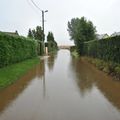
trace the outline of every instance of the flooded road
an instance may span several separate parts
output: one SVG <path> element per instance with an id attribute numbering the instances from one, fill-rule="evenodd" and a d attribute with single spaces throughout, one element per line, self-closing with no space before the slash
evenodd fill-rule
<path id="1" fill-rule="evenodd" d="M 76 59 L 71 57 L 69 50 L 60 50 L 57 54 L 47 58 L 43 59 L 42 60 L 39 65 L 34 68 L 30 71 L 13 85 L 0 92 L 0 120 L 120 120 L 120 82 L 114 81 L 109 77 L 103 73 L 97 70 L 91 65 L 80 59 Z"/>

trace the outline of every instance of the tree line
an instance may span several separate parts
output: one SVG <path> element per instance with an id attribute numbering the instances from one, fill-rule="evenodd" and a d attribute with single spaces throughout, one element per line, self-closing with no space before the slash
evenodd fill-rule
<path id="1" fill-rule="evenodd" d="M 44 43 L 44 39 L 45 35 L 44 34 L 41 26 L 38 26 L 34 29 L 29 28 L 31 29 L 29 29 L 27 37 L 33 39 L 35 39 L 39 41 L 43 41 Z M 47 38 L 47 42 L 52 41 L 54 42 L 55 41 L 54 34 L 52 32 L 48 32 Z"/>
<path id="2" fill-rule="evenodd" d="M 47 42 L 45 43 L 44 44 L 45 40 L 44 42 L 45 38 L 45 34 L 44 34 L 41 26 L 38 26 L 34 29 L 30 29 L 29 28 L 27 37 L 35 40 L 38 42 L 38 50 L 37 50 L 39 55 L 42 55 L 44 52 L 44 46 L 47 47 L 48 47 L 48 52 L 56 51 L 58 48 L 56 40 L 55 42 L 54 34 L 52 32 L 48 32 L 47 38 Z"/>

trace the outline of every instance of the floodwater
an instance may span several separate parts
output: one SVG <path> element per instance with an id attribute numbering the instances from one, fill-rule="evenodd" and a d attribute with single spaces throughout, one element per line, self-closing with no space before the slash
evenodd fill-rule
<path id="1" fill-rule="evenodd" d="M 41 61 L 39 65 L 35 67 L 13 85 L 0 92 L 0 120 L 120 120 L 120 82 L 112 80 L 113 79 L 95 68 L 91 65 L 84 61 L 80 59 L 76 59 L 71 57 L 69 50 L 61 50 L 55 55 L 51 55 L 50 57 L 46 57 Z"/>

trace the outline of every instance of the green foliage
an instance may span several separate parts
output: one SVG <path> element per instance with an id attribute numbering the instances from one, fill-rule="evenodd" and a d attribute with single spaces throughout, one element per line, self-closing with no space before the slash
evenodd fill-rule
<path id="1" fill-rule="evenodd" d="M 48 52 L 56 51 L 58 48 L 57 43 L 54 38 L 54 36 L 52 32 L 49 32 L 47 36 L 47 43 L 46 43 L 48 48 Z"/>
<path id="2" fill-rule="evenodd" d="M 87 57 L 82 57 L 82 59 L 86 60 L 90 63 L 92 64 L 100 70 L 101 70 L 106 73 L 112 76 L 116 79 L 120 80 L 120 64 L 115 63 L 110 61 L 108 62 L 107 60 L 107 62 L 103 60 L 97 58 Z"/>
<path id="3" fill-rule="evenodd" d="M 28 34 L 28 38 L 29 38 L 33 39 L 34 37 L 31 29 L 29 29 Z"/>
<path id="4" fill-rule="evenodd" d="M 37 26 L 36 29 L 31 30 L 30 28 L 28 32 L 28 37 L 32 38 L 37 40 L 38 42 L 43 41 L 43 36 L 44 38 L 42 27 L 41 26 Z"/>
<path id="5" fill-rule="evenodd" d="M 70 52 L 72 52 L 76 50 L 76 46 L 71 46 L 70 48 Z"/>
<path id="6" fill-rule="evenodd" d="M 34 39 L 36 41 L 37 47 L 37 51 L 38 55 L 43 55 L 44 53 L 44 45 L 43 36 L 44 38 L 42 27 L 41 26 L 37 26 L 36 29 L 30 30 L 32 29 L 29 29 L 28 36 L 30 38 Z"/>
<path id="7" fill-rule="evenodd" d="M 36 32 L 34 28 L 32 31 L 33 39 L 37 38 L 36 37 Z"/>
<path id="8" fill-rule="evenodd" d="M 56 42 L 55 41 L 53 42 L 54 41 L 49 41 L 48 44 L 48 51 L 49 53 L 54 51 L 58 50 L 58 47 Z"/>
<path id="9" fill-rule="evenodd" d="M 115 68 L 115 72 L 118 73 L 116 74 L 120 76 L 120 65 L 116 67 Z"/>
<path id="10" fill-rule="evenodd" d="M 43 41 L 43 31 L 41 26 L 37 26 L 35 31 L 35 35 L 34 35 L 36 40 L 41 41 Z"/>
<path id="11" fill-rule="evenodd" d="M 70 50 L 72 56 L 77 58 L 78 56 L 79 58 L 79 55 L 76 49 L 76 46 L 72 46 L 71 45 Z"/>
<path id="12" fill-rule="evenodd" d="M 52 32 L 49 32 L 47 38 L 48 43 L 49 41 L 53 41 L 54 43 L 54 36 Z"/>
<path id="13" fill-rule="evenodd" d="M 46 41 L 45 46 L 46 47 L 48 47 L 48 43 Z"/>
<path id="14" fill-rule="evenodd" d="M 116 63 L 120 63 L 120 36 L 115 36 L 117 37 L 110 37 L 105 39 L 99 40 L 89 41 L 91 42 L 86 42 L 82 45 L 81 49 L 82 48 L 79 52 L 80 53 L 81 51 L 82 55 L 86 55 L 94 58 L 98 58 L 106 61 L 111 61 Z"/>
<path id="15" fill-rule="evenodd" d="M 83 45 L 82 44 L 87 41 L 90 41 L 96 38 L 96 28 L 91 21 L 86 20 L 86 18 L 84 17 L 79 18 L 81 19 L 77 18 L 73 18 L 69 23 L 68 21 L 68 31 L 72 41 L 73 39 L 76 46 L 77 51 L 81 52 L 80 51 L 80 48 L 81 50 Z"/>
<path id="16" fill-rule="evenodd" d="M 37 54 L 41 56 L 42 55 L 44 54 L 44 43 L 45 42 L 41 41 L 38 43 L 37 41 Z"/>
<path id="17" fill-rule="evenodd" d="M 34 41 L 30 39 L 28 39 L 24 37 L 14 36 L 3 33 L 0 32 L 0 67 L 3 67 L 13 63 L 19 62 L 24 60 L 27 59 L 35 57 L 37 55 L 36 48 L 37 47 L 35 41 Z"/>
<path id="18" fill-rule="evenodd" d="M 85 17 L 81 17 L 80 19 L 78 18 L 74 18 L 69 22 L 68 23 L 68 31 L 72 41 L 73 39 L 75 44 L 75 45 L 78 46 L 79 49 L 79 44 L 85 42 L 85 41 L 89 41 L 95 39 L 96 35 L 95 36 L 96 29 L 91 21 L 87 21 Z"/>

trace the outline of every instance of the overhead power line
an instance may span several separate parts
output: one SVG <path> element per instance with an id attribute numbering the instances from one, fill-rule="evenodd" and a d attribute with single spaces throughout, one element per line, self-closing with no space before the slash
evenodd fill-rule
<path id="1" fill-rule="evenodd" d="M 33 0 L 31 0 L 32 4 L 39 10 L 42 11 Z"/>
<path id="2" fill-rule="evenodd" d="M 32 0 L 30 0 L 33 5 L 40 11 L 42 12 L 42 23 L 43 35 L 43 42 L 45 40 L 44 37 L 45 39 L 44 32 L 44 21 L 45 23 L 44 17 L 44 13 L 48 12 L 48 10 L 45 10 L 45 11 L 41 9 L 40 10 L 40 6 L 39 8 L 36 3 Z"/>
<path id="3" fill-rule="evenodd" d="M 27 2 L 34 11 L 38 14 L 39 14 L 39 11 L 35 9 L 35 8 L 32 3 L 28 0 L 26 0 Z"/>

